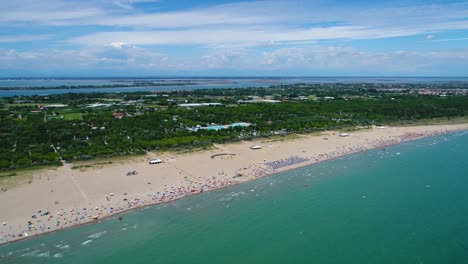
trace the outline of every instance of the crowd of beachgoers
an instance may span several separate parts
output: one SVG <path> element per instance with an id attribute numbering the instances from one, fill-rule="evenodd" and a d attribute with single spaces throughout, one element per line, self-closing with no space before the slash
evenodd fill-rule
<path id="1" fill-rule="evenodd" d="M 277 160 L 269 161 L 265 160 L 259 163 L 252 163 L 236 171 L 235 175 L 230 175 L 223 171 L 210 177 L 197 178 L 186 176 L 182 185 L 178 186 L 165 186 L 164 190 L 145 195 L 133 196 L 126 193 L 118 194 L 111 193 L 105 196 L 108 203 L 100 206 L 77 207 L 69 208 L 54 212 L 39 210 L 31 213 L 30 219 L 26 219 L 22 226 L 14 226 L 4 221 L 0 227 L 0 244 L 24 238 L 29 236 L 63 229 L 69 227 L 100 220 L 115 214 L 148 205 L 169 202 L 176 200 L 189 195 L 201 193 L 208 191 L 227 187 L 257 178 L 263 177 L 273 173 L 286 170 L 294 167 L 303 166 L 374 148 L 383 148 L 409 140 L 425 137 L 439 135 L 448 132 L 448 130 L 434 130 L 429 132 L 413 133 L 406 133 L 399 137 L 363 141 L 362 143 L 345 145 L 330 151 L 312 156 L 292 156 Z M 117 220 L 123 220 L 120 216 Z"/>
<path id="2" fill-rule="evenodd" d="M 96 207 L 74 207 L 70 209 L 54 212 L 39 210 L 33 213 L 30 219 L 26 221 L 24 225 L 17 227 L 10 225 L 6 222 L 2 223 L 3 227 L 0 228 L 0 243 L 3 243 L 20 239 L 33 235 L 48 232 L 60 230 L 69 227 L 100 220 L 115 214 L 151 204 L 170 202 L 186 196 L 216 189 L 224 188 L 240 182 L 240 181 L 229 177 L 223 172 L 217 176 L 213 176 L 209 179 L 193 179 L 185 177 L 185 185 L 179 186 L 165 187 L 163 191 L 141 196 L 131 196 L 126 193 L 120 195 L 120 200 L 114 192 L 105 196 L 109 204 Z M 122 221 L 122 218 L 117 219 Z"/>
<path id="3" fill-rule="evenodd" d="M 274 170 L 302 163 L 309 161 L 310 159 L 297 156 L 292 156 L 287 158 L 270 162 L 265 163 L 267 166 Z"/>

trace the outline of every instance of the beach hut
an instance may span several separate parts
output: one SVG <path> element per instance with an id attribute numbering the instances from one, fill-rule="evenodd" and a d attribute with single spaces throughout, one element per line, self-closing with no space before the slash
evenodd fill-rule
<path id="1" fill-rule="evenodd" d="M 161 159 L 155 159 L 153 160 L 149 160 L 149 163 L 150 165 L 159 164 L 163 162 Z"/>
<path id="2" fill-rule="evenodd" d="M 262 147 L 258 145 L 255 145 L 250 147 L 252 150 L 257 150 L 262 149 Z"/>

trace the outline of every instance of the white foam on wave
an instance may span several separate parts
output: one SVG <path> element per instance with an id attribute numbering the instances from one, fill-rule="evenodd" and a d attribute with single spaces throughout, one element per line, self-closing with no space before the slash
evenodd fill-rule
<path id="1" fill-rule="evenodd" d="M 106 233 L 107 233 L 107 231 L 103 231 L 89 236 L 87 237 L 90 238 L 96 239 L 100 237 Z"/>
<path id="2" fill-rule="evenodd" d="M 463 136 L 467 134 L 468 134 L 468 130 L 466 131 L 464 131 L 454 134 L 454 136 L 459 136 L 457 137 L 462 136 Z"/>
<path id="3" fill-rule="evenodd" d="M 36 257 L 43 257 L 47 258 L 50 257 L 50 252 L 48 251 L 37 255 Z"/>
<path id="4" fill-rule="evenodd" d="M 237 197 L 245 194 L 245 193 L 241 191 L 242 192 L 232 192 L 230 196 L 233 197 Z"/>
<path id="5" fill-rule="evenodd" d="M 12 255 L 14 253 L 20 253 L 21 252 L 30 250 L 30 248 L 23 248 L 25 249 L 21 249 L 11 252 L 9 252 L 8 255 Z"/>
<path id="6" fill-rule="evenodd" d="M 68 249 L 71 247 L 68 245 L 64 245 L 66 246 L 61 246 L 60 249 Z"/>
<path id="7" fill-rule="evenodd" d="M 224 202 L 224 201 L 228 201 L 232 200 L 232 197 L 221 197 L 223 198 L 219 199 L 219 201 Z"/>
<path id="8" fill-rule="evenodd" d="M 60 253 L 56 253 L 58 254 L 54 254 L 52 257 L 56 258 L 60 258 L 64 256 Z"/>
<path id="9" fill-rule="evenodd" d="M 35 250 L 21 255 L 20 255 L 21 257 L 30 256 L 35 256 L 38 252 L 39 254 L 39 250 Z"/>
<path id="10" fill-rule="evenodd" d="M 85 245 L 91 242 L 92 242 L 92 240 L 88 240 L 84 242 L 80 245 Z"/>

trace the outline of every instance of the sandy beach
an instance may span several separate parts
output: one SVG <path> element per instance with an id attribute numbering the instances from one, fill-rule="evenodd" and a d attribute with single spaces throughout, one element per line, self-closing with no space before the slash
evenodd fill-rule
<path id="1" fill-rule="evenodd" d="M 119 213 L 152 204 L 168 202 L 190 195 L 226 187 L 287 170 L 374 148 L 383 148 L 406 141 L 462 130 L 468 130 L 468 124 L 401 127 L 374 127 L 345 134 L 335 131 L 324 132 L 319 135 L 300 135 L 296 138 L 284 140 L 265 139 L 222 145 L 216 145 L 210 150 L 180 154 L 168 152 L 150 153 L 144 157 L 112 160 L 111 164 L 101 161 L 95 161 L 67 164 L 56 169 L 47 169 L 35 171 L 31 181 L 0 192 L 0 244 L 9 242 L 86 223 L 94 222 Z M 150 165 L 148 160 L 160 159 L 163 163 Z M 260 149 L 251 149 L 257 145 Z"/>

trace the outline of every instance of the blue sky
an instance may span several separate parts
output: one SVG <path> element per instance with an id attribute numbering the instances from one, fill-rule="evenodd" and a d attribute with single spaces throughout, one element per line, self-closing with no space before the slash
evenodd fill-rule
<path id="1" fill-rule="evenodd" d="M 354 1 L 298 0 L 278 1 L 150 0 L 17 0 L 0 2 L 0 77 L 131 76 L 361 76 L 468 76 L 468 1 L 413 1 L 409 0 L 391 1 Z"/>

